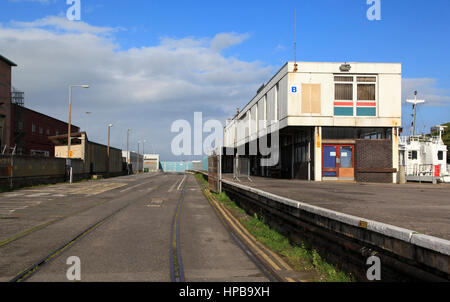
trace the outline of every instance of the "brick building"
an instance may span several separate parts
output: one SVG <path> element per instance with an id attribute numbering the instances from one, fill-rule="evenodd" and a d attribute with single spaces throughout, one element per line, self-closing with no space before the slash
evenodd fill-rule
<path id="1" fill-rule="evenodd" d="M 0 55 L 0 152 L 9 153 L 12 149 L 16 148 L 16 154 L 45 156 L 50 157 L 54 157 L 54 144 L 47 138 L 51 136 L 67 134 L 68 124 L 57 119 L 24 107 L 23 92 L 13 91 L 11 83 L 11 68 L 18 65 Z M 72 133 L 76 133 L 80 131 L 79 127 L 72 125 Z"/>

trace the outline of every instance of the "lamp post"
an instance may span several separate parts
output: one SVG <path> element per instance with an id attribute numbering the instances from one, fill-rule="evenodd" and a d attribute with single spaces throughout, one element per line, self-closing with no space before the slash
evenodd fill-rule
<path id="1" fill-rule="evenodd" d="M 85 131 L 86 133 L 88 129 L 86 128 L 88 128 L 89 120 L 89 115 L 93 113 L 91 112 L 85 112 L 86 114 L 86 124 Z"/>
<path id="2" fill-rule="evenodd" d="M 127 167 L 128 175 L 130 171 L 129 170 L 130 157 L 129 148 L 129 134 L 131 130 L 132 129 L 127 129 L 127 150 L 126 157 Z"/>
<path id="3" fill-rule="evenodd" d="M 140 158 L 139 154 L 140 156 L 140 150 L 139 152 L 140 148 L 140 141 L 136 142 L 138 143 L 138 147 L 137 158 L 137 172 L 140 173 L 140 163 L 139 163 L 140 161 L 139 156 Z"/>
<path id="4" fill-rule="evenodd" d="M 72 92 L 72 88 L 76 87 L 85 88 L 89 88 L 89 85 L 69 85 L 69 108 L 68 127 L 68 141 L 67 160 L 67 165 L 69 169 L 69 182 L 72 183 L 72 173 L 71 160 L 70 160 L 72 156 L 70 151 L 71 147 L 71 106 Z"/>
<path id="5" fill-rule="evenodd" d="M 108 136 L 107 153 L 107 174 L 109 174 L 110 154 L 110 128 L 113 127 L 113 124 L 109 124 L 108 127 Z"/>
<path id="6" fill-rule="evenodd" d="M 142 171 L 144 174 L 144 167 L 145 157 L 144 159 L 145 153 L 145 146 L 146 140 L 143 140 L 142 145 L 143 143 L 143 160 Z"/>

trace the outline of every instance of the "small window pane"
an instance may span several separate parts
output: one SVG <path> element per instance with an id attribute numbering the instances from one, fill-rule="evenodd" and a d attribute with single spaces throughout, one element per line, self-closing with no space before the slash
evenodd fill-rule
<path id="1" fill-rule="evenodd" d="M 360 82 L 376 82 L 376 77 L 357 77 L 357 81 Z"/>
<path id="2" fill-rule="evenodd" d="M 443 160 L 443 151 L 438 151 L 438 160 Z"/>
<path id="3" fill-rule="evenodd" d="M 365 100 L 375 100 L 375 85 L 373 84 L 358 84 L 358 100 L 364 101 Z"/>
<path id="4" fill-rule="evenodd" d="M 417 160 L 417 151 L 412 151 L 412 160 Z"/>
<path id="5" fill-rule="evenodd" d="M 353 82 L 353 77 L 351 76 L 335 76 L 334 79 L 337 82 Z"/>
<path id="6" fill-rule="evenodd" d="M 335 100 L 353 100 L 353 85 L 351 84 L 335 84 Z"/>

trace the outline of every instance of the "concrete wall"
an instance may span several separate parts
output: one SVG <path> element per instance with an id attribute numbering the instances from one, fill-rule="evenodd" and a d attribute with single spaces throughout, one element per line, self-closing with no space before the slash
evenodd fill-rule
<path id="1" fill-rule="evenodd" d="M 0 188 L 9 188 L 12 182 L 13 188 L 43 184 L 48 184 L 66 181 L 66 159 L 60 158 L 33 157 L 31 156 L 14 156 L 13 159 L 9 156 L 4 156 L 0 155 Z M 85 177 L 83 161 L 79 159 L 72 159 L 73 177 L 76 181 Z M 12 169 L 8 168 L 12 165 Z"/>

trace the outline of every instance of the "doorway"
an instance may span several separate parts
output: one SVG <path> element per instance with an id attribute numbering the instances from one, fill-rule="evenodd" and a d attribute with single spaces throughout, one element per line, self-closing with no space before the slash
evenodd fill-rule
<path id="1" fill-rule="evenodd" d="M 354 145 L 323 145 L 323 161 L 322 159 L 323 175 L 322 173 L 323 180 L 347 180 L 352 181 L 355 179 L 354 164 Z"/>

